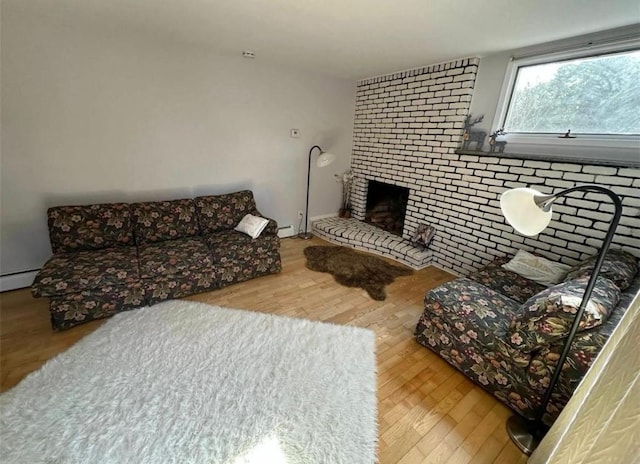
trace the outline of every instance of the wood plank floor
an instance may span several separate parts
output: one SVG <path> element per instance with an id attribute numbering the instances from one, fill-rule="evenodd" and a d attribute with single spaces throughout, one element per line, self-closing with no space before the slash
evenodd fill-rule
<path id="1" fill-rule="evenodd" d="M 384 302 L 373 301 L 363 290 L 343 287 L 335 283 L 330 275 L 311 271 L 305 268 L 303 250 L 306 245 L 329 245 L 318 238 L 307 241 L 291 238 L 282 240 L 283 273 L 230 286 L 224 289 L 194 296 L 189 299 L 227 307 L 247 309 L 369 328 L 377 333 L 379 446 L 378 453 L 380 463 L 525 463 L 527 458 L 510 442 L 505 430 L 505 421 L 510 415 L 509 410 L 431 352 L 414 341 L 413 330 L 423 307 L 422 301 L 425 291 L 453 278 L 450 274 L 432 267 L 398 279 L 387 288 L 388 296 Z M 101 325 L 103 321 L 92 322 L 61 333 L 52 333 L 49 323 L 46 299 L 33 299 L 27 289 L 0 294 L 0 357 L 1 391 L 7 390 L 46 361 Z"/>

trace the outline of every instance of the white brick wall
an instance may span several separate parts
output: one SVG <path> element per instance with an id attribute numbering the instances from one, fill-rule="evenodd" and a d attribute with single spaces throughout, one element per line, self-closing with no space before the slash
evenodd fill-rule
<path id="1" fill-rule="evenodd" d="M 640 169 L 570 162 L 506 158 L 496 154 L 479 156 L 454 153 L 460 144 L 464 121 L 468 112 L 479 59 L 472 58 L 360 81 L 357 86 L 352 169 L 356 177 L 352 197 L 353 217 L 364 220 L 367 180 L 376 180 L 410 188 L 403 238 L 410 239 L 419 223 L 426 222 L 436 227 L 437 234 L 432 243 L 433 262 L 458 274 L 465 274 L 484 265 L 495 257 L 514 253 L 517 248 L 535 251 L 551 259 L 572 264 L 596 252 L 604 237 L 613 208 L 608 198 L 602 195 L 577 193 L 558 202 L 554 209 L 557 213 L 549 228 L 536 237 L 528 238 L 517 234 L 505 221 L 499 209 L 499 195 L 508 188 L 531 186 L 547 194 L 582 183 L 596 183 L 610 188 L 623 198 L 624 211 L 613 245 L 640 255 Z"/>

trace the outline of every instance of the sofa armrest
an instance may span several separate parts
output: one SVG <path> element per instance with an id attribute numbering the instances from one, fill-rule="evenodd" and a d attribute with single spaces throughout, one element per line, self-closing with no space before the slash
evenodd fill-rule
<path id="1" fill-rule="evenodd" d="M 577 335 L 572 344 L 558 381 L 544 417 L 544 423 L 551 424 L 571 397 L 574 391 L 599 353 L 608 337 L 596 329 Z M 544 347 L 532 357 L 527 373 L 527 383 L 532 390 L 538 392 L 541 398 L 546 391 L 555 370 L 563 347 L 561 343 L 552 346 Z"/>
<path id="2" fill-rule="evenodd" d="M 276 221 L 272 219 L 267 217 L 256 210 L 254 210 L 251 214 L 261 217 L 268 220 L 269 222 L 263 231 L 262 234 L 267 235 L 277 235 L 278 233 L 278 225 Z"/>

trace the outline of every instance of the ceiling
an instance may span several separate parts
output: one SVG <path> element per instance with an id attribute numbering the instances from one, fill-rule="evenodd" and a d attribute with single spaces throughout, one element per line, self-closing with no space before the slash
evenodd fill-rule
<path id="1" fill-rule="evenodd" d="M 241 53 L 243 49 L 255 52 L 256 59 L 280 65 L 297 67 L 341 78 L 358 79 L 469 56 L 484 56 L 497 52 L 632 24 L 640 22 L 640 2 L 636 0 L 193 0 L 3 0 L 3 9 L 7 7 L 36 11 L 42 15 L 57 15 L 112 27 L 125 27 L 208 48 L 220 53 Z"/>

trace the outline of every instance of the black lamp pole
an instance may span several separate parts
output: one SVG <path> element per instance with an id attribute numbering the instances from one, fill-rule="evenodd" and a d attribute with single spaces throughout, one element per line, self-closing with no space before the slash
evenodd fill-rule
<path id="1" fill-rule="evenodd" d="M 578 330 L 581 319 L 590 298 L 607 251 L 611 243 L 622 212 L 622 204 L 620 198 L 610 190 L 596 185 L 583 185 L 564 190 L 556 194 L 539 196 L 534 199 L 535 203 L 544 211 L 549 211 L 553 202 L 557 199 L 575 191 L 582 191 L 602 193 L 610 197 L 615 206 L 615 211 L 606 236 L 595 263 L 593 271 L 589 280 L 579 308 L 576 314 L 547 390 L 538 411 L 533 419 L 526 419 L 518 415 L 511 416 L 507 422 L 507 431 L 512 440 L 524 454 L 530 455 L 540 442 L 549 428 L 543 423 L 543 418 L 571 347 L 574 338 Z"/>
<path id="2" fill-rule="evenodd" d="M 308 220 L 309 198 L 310 176 L 311 158 L 313 150 L 317 148 L 321 153 L 323 152 L 321 147 L 317 145 L 313 145 L 309 151 L 308 164 L 307 182 L 306 199 L 305 213 L 304 220 L 304 232 L 300 232 L 298 235 L 299 238 L 306 239 L 310 239 L 313 235 L 307 231 Z"/>

